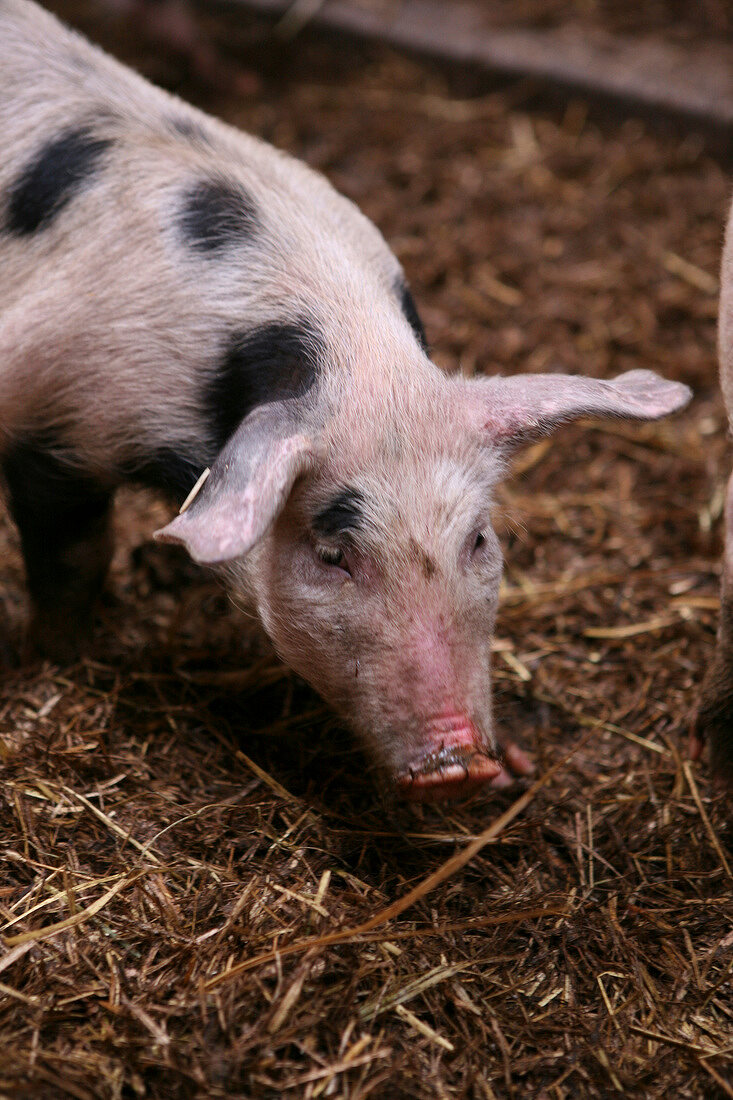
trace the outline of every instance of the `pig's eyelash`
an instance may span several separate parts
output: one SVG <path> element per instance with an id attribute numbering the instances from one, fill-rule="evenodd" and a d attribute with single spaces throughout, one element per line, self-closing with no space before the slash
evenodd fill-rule
<path id="1" fill-rule="evenodd" d="M 344 563 L 344 555 L 342 550 L 338 547 L 321 544 L 315 544 L 315 550 L 316 554 L 320 560 L 326 564 L 339 567 L 343 567 Z"/>

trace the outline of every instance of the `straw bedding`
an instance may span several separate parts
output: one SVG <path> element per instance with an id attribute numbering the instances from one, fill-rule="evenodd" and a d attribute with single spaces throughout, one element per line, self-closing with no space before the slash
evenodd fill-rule
<path id="1" fill-rule="evenodd" d="M 146 542 L 166 506 L 126 492 L 117 507 L 118 550 L 92 647 L 70 668 L 18 658 L 26 609 L 17 536 L 4 515 L 0 527 L 0 594 L 7 650 L 0 686 L 0 1095 L 11 1097 L 345 1097 L 676 1097 L 731 1097 L 733 916 L 731 833 L 704 766 L 690 766 L 684 751 L 689 715 L 714 646 L 722 491 L 730 461 L 714 366 L 717 267 L 728 188 L 726 174 L 693 136 L 655 136 L 634 120 L 590 119 L 582 103 L 544 109 L 522 85 L 487 92 L 390 53 L 305 36 L 292 47 L 275 46 L 261 22 L 205 23 L 249 81 L 250 95 L 228 96 L 187 78 L 183 67 L 82 3 L 55 5 L 130 60 L 215 112 L 298 154 L 323 171 L 380 225 L 406 267 L 439 365 L 464 372 L 563 369 L 603 376 L 647 366 L 693 385 L 697 398 L 685 414 L 657 426 L 574 426 L 522 454 L 497 510 L 507 564 L 495 659 L 497 720 L 535 754 L 539 780 L 446 808 L 402 808 L 377 789 L 360 750 L 310 691 L 275 660 L 253 622 L 231 606 L 220 587 L 176 552 Z"/>

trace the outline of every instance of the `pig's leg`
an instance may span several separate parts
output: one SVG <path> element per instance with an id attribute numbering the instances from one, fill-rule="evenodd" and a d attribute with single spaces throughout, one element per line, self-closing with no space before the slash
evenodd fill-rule
<path id="1" fill-rule="evenodd" d="M 725 544 L 721 593 L 721 610 L 715 659 L 705 678 L 699 707 L 690 741 L 690 753 L 694 760 L 700 757 L 705 740 L 709 743 L 711 771 L 715 781 L 725 786 L 733 787 L 733 474 L 728 483 L 725 515 Z"/>
<path id="2" fill-rule="evenodd" d="M 59 660 L 72 659 L 78 652 L 80 640 L 89 629 L 94 601 L 104 582 L 112 551 L 109 521 L 111 495 L 78 472 L 70 470 L 51 457 L 29 447 L 17 447 L 3 462 L 11 512 L 19 530 L 34 611 L 32 627 L 33 639 L 42 651 Z"/>

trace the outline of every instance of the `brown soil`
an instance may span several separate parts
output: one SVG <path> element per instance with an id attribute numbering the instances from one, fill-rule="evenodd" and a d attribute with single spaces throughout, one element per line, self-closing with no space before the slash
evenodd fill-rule
<path id="1" fill-rule="evenodd" d="M 309 160 L 377 221 L 406 267 L 439 364 L 467 372 L 563 369 L 603 376 L 646 365 L 695 387 L 690 411 L 656 427 L 573 426 L 522 455 L 498 509 L 507 561 L 495 670 L 498 720 L 536 754 L 539 776 L 561 765 L 465 867 L 448 866 L 432 889 L 427 877 L 514 804 L 527 785 L 444 809 L 396 807 L 374 787 L 362 755 L 307 688 L 280 666 L 215 583 L 176 554 L 145 542 L 165 507 L 126 493 L 118 507 L 119 551 L 90 656 L 72 667 L 15 662 L 25 615 L 21 560 L 10 522 L 1 525 L 0 597 L 12 645 L 0 688 L 0 916 L 0 1097 L 380 1097 L 731 1097 L 731 830 L 711 792 L 707 768 L 686 762 L 687 720 L 715 641 L 721 488 L 730 463 L 715 370 L 716 277 L 729 181 L 695 138 L 656 137 L 636 121 L 591 123 L 579 102 L 556 114 L 524 111 L 521 86 L 467 101 L 436 71 L 385 52 L 300 38 L 292 47 L 274 46 L 263 24 L 243 15 L 237 25 L 206 24 L 247 78 L 251 94 L 230 95 L 196 84 L 180 62 L 101 15 L 94 4 L 59 0 L 54 6 L 122 56 L 210 110 Z M 392 916 L 384 911 L 416 886 L 413 904 Z"/>

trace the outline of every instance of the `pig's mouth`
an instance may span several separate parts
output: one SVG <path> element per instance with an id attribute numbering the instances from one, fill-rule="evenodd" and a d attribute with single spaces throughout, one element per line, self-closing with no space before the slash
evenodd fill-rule
<path id="1" fill-rule="evenodd" d="M 500 774 L 503 769 L 495 754 L 478 744 L 473 733 L 466 730 L 457 738 L 453 736 L 449 742 L 443 741 L 438 748 L 422 757 L 397 776 L 397 786 L 402 796 L 411 801 L 442 801 L 468 795 Z"/>

